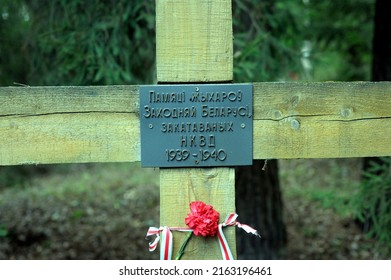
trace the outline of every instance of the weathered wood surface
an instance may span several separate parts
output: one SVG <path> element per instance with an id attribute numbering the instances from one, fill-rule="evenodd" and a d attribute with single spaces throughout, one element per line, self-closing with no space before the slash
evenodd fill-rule
<path id="1" fill-rule="evenodd" d="M 186 1 L 160 0 L 156 2 L 156 39 L 157 43 L 156 47 L 157 59 L 157 78 L 159 82 L 203 82 L 232 81 L 233 69 L 233 43 L 231 2 L 226 0 L 218 0 L 210 1 L 206 0 L 192 1 Z"/>
<path id="2" fill-rule="evenodd" d="M 254 85 L 254 158 L 258 159 L 267 158 L 330 158 L 351 157 L 382 156 L 391 155 L 391 83 L 385 82 L 376 83 L 364 82 L 339 83 L 327 82 L 323 83 L 258 83 Z"/>
<path id="3" fill-rule="evenodd" d="M 138 86 L 105 86 L 102 87 L 0 87 L 0 165 L 84 162 L 109 162 L 140 161 L 139 121 L 138 112 Z M 254 159 L 273 158 L 321 158 L 383 156 L 391 156 L 391 83 L 387 82 L 372 83 L 368 82 L 330 83 L 254 83 Z"/>
<path id="4" fill-rule="evenodd" d="M 0 165 L 55 163 L 138 161 L 140 158 L 139 122 L 137 105 L 138 95 L 138 86 L 111 86 L 109 87 L 22 87 L 0 88 Z"/>
<path id="5" fill-rule="evenodd" d="M 157 72 L 158 82 L 173 82 L 177 83 L 200 82 L 215 82 L 232 80 L 232 17 L 230 0 L 196 1 L 161 0 L 156 1 L 157 19 Z M 183 168 L 179 169 L 160 169 L 160 217 L 161 225 L 177 227 L 186 226 L 184 220 L 189 212 L 189 205 L 191 201 L 200 200 L 211 205 L 221 214 L 220 222 L 223 222 L 227 214 L 235 212 L 235 180 L 234 168 L 210 168 L 204 169 Z M 222 258 L 217 238 L 193 237 L 186 249 L 182 259 L 218 259 Z M 225 234 L 233 255 L 236 256 L 235 228 L 226 228 Z M 183 243 L 185 235 L 184 233 L 174 233 L 174 245 L 173 249 L 174 257 Z"/>
<path id="6" fill-rule="evenodd" d="M 186 227 L 184 220 L 189 212 L 189 204 L 193 201 L 200 200 L 213 206 L 220 214 L 220 222 L 223 222 L 227 214 L 235 212 L 235 173 L 233 168 L 181 168 L 177 169 L 160 169 L 160 219 L 161 225 Z M 217 236 L 204 238 L 202 237 L 193 237 L 187 246 L 182 259 L 221 259 L 222 257 L 217 240 Z M 233 255 L 236 256 L 236 251 L 235 232 L 234 228 L 225 228 L 224 233 L 230 246 Z M 174 259 L 187 234 L 185 233 L 174 232 L 174 242 L 173 254 Z"/>

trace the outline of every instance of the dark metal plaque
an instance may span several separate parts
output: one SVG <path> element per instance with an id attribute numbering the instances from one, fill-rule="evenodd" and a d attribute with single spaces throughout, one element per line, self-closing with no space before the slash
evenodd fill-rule
<path id="1" fill-rule="evenodd" d="M 202 167 L 252 165 L 253 145 L 252 141 L 253 129 L 252 84 L 179 84 L 177 85 L 166 85 L 140 86 L 140 119 L 141 141 L 141 163 L 143 167 Z"/>

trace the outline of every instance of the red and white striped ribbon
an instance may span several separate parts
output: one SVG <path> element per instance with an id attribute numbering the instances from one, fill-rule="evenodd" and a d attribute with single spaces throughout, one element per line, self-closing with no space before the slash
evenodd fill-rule
<path id="1" fill-rule="evenodd" d="M 157 245 L 161 238 L 160 260 L 171 260 L 172 258 L 173 236 L 170 230 L 187 232 L 192 230 L 188 228 L 179 228 L 175 227 L 171 228 L 165 226 L 158 228 L 154 227 L 150 227 L 148 231 L 146 237 L 156 235 L 155 239 L 149 243 L 149 251 L 154 251 L 157 247 Z M 259 237 L 260 237 L 257 231 L 248 225 L 239 223 L 236 219 L 239 216 L 235 213 L 228 215 L 223 223 L 218 225 L 217 235 L 223 259 L 226 260 L 234 260 L 233 256 L 227 241 L 223 232 L 223 228 L 229 226 L 237 226 L 242 229 Z"/>
<path id="2" fill-rule="evenodd" d="M 151 235 L 156 235 L 155 239 L 151 242 L 149 244 L 149 251 L 151 252 L 155 250 L 160 239 L 160 232 L 161 232 L 163 228 L 150 227 L 147 232 L 146 237 L 153 236 Z"/>
<path id="3" fill-rule="evenodd" d="M 234 259 L 230 249 L 228 245 L 228 243 L 223 233 L 223 228 L 227 226 L 237 226 L 241 228 L 247 232 L 247 233 L 251 233 L 259 237 L 261 237 L 260 236 L 256 230 L 249 226 L 245 224 L 242 224 L 237 221 L 236 220 L 239 214 L 233 213 L 228 215 L 227 216 L 224 222 L 224 223 L 218 225 L 218 230 L 217 234 L 221 251 L 223 259 L 224 260 L 232 260 Z"/>
<path id="4" fill-rule="evenodd" d="M 166 226 L 165 226 L 158 228 L 154 227 L 150 227 L 147 233 L 146 237 L 153 235 L 156 235 L 155 239 L 151 242 L 149 244 L 149 250 L 150 252 L 155 250 L 160 240 L 161 239 L 162 239 L 161 243 L 160 254 L 160 260 L 171 260 L 172 258 L 173 236 L 171 232 L 171 230 L 180 231 L 185 232 L 192 231 L 192 230 L 188 228 L 184 228 L 174 227 L 170 228 Z"/>

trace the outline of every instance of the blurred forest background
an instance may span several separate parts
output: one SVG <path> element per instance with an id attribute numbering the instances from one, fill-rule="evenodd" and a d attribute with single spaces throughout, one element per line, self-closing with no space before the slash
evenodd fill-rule
<path id="1" fill-rule="evenodd" d="M 156 259 L 159 255 L 149 252 L 144 237 L 148 226 L 159 226 L 159 186 L 157 170 L 140 168 L 139 164 L 114 163 L 110 164 L 77 164 L 0 167 L 0 259 Z M 0 0 L 0 86 L 146 84 L 155 82 L 155 1 L 129 0 L 104 1 L 57 0 Z M 337 81 L 370 80 L 373 55 L 372 43 L 374 26 L 375 0 L 263 0 L 233 0 L 234 37 L 234 82 L 265 81 Z M 280 259 L 390 259 L 391 237 L 391 179 L 388 165 L 374 165 L 375 174 L 362 175 L 362 159 L 315 159 L 311 160 L 279 160 L 279 176 L 283 199 L 284 220 L 287 231 L 287 244 L 280 253 Z M 372 218 L 368 225 L 368 215 Z"/>

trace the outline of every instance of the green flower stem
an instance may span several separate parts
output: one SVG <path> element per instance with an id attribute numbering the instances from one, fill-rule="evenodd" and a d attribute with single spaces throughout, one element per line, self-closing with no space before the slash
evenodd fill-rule
<path id="1" fill-rule="evenodd" d="M 193 233 L 191 230 L 187 235 L 185 240 L 177 254 L 175 258 L 175 260 L 180 260 L 183 254 L 184 254 L 184 250 L 186 246 L 193 234 Z"/>

